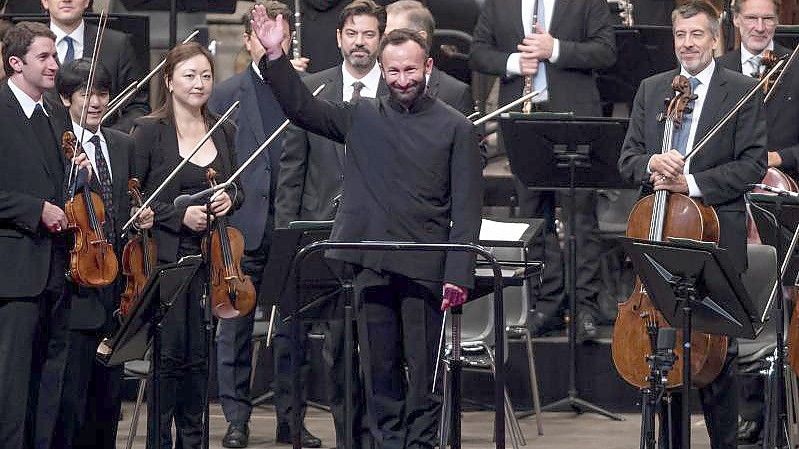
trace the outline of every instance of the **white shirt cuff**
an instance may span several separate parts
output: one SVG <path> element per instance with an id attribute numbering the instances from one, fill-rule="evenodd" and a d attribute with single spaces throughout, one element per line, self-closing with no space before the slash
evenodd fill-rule
<path id="1" fill-rule="evenodd" d="M 516 76 L 521 75 L 520 58 L 520 53 L 513 53 L 509 55 L 506 64 L 506 76 Z"/>
<path id="2" fill-rule="evenodd" d="M 652 172 L 650 166 L 652 159 L 653 155 L 649 160 L 646 167 L 646 173 L 651 174 Z"/>
<path id="3" fill-rule="evenodd" d="M 695 180 L 694 175 L 690 174 L 685 174 L 685 178 L 688 185 L 688 193 L 690 197 L 702 197 L 702 193 L 697 184 Z"/>
<path id="4" fill-rule="evenodd" d="M 554 40 L 553 38 L 553 48 L 551 57 L 547 60 L 551 63 L 556 63 L 559 57 L 559 39 L 555 38 Z"/>

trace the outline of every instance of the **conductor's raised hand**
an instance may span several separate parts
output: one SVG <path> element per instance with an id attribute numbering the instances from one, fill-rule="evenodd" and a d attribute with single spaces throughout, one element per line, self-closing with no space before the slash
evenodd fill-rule
<path id="1" fill-rule="evenodd" d="M 253 7 L 251 24 L 253 30 L 266 51 L 266 55 L 269 60 L 273 60 L 278 58 L 284 53 L 281 45 L 284 38 L 284 22 L 282 14 L 278 14 L 275 20 L 269 17 L 264 6 L 259 4 Z"/>

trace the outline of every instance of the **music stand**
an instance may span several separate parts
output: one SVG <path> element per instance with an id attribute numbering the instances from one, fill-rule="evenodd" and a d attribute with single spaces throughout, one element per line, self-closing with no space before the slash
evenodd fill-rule
<path id="1" fill-rule="evenodd" d="M 527 188 L 542 190 L 565 190 L 569 192 L 569 207 L 571 211 L 568 222 L 568 288 L 570 316 L 569 325 L 569 386 L 567 396 L 544 407 L 546 411 L 567 406 L 579 412 L 585 410 L 592 411 L 615 420 L 624 420 L 622 416 L 615 414 L 579 397 L 576 382 L 577 376 L 576 345 L 577 321 L 576 274 L 575 196 L 576 190 L 595 190 L 601 188 L 629 188 L 630 186 L 622 180 L 616 166 L 629 119 L 578 117 L 568 114 L 538 113 L 532 114 L 506 113 L 500 116 L 500 125 L 512 172 L 520 179 Z"/>
<path id="2" fill-rule="evenodd" d="M 752 339 L 757 337 L 756 325 L 761 325 L 756 306 L 752 303 L 735 267 L 724 250 L 711 243 L 684 240 L 664 242 L 622 238 L 622 243 L 653 303 L 672 327 L 681 327 L 683 334 L 683 377 L 682 392 L 684 398 L 688 398 L 691 386 L 691 331 L 696 331 L 705 333 Z M 690 407 L 686 403 L 682 408 L 682 449 L 690 449 Z"/>
<path id="3" fill-rule="evenodd" d="M 152 380 L 152 393 L 148 402 L 148 432 L 152 431 L 160 442 L 160 375 L 161 331 L 162 321 L 177 297 L 184 294 L 201 265 L 202 257 L 198 255 L 184 257 L 177 262 L 157 267 L 151 275 L 140 296 L 140 300 L 134 305 L 130 314 L 112 338 L 103 340 L 97 350 L 97 359 L 106 366 L 116 366 L 132 360 L 144 359 L 148 346 L 152 347 L 150 366 L 150 373 Z"/>

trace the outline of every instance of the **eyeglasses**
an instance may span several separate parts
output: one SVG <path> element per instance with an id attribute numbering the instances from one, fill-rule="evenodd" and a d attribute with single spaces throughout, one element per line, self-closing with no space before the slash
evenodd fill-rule
<path id="1" fill-rule="evenodd" d="M 777 16 L 764 16 L 762 17 L 758 16 L 744 15 L 741 20 L 747 25 L 752 26 L 757 25 L 761 19 L 765 26 L 771 27 L 777 24 Z"/>

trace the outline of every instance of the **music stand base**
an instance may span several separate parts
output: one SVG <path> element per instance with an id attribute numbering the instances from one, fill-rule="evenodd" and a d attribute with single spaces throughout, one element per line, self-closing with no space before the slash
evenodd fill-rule
<path id="1" fill-rule="evenodd" d="M 559 411 L 565 409 L 570 409 L 578 414 L 589 412 L 596 413 L 616 421 L 623 421 L 627 420 L 623 416 L 611 412 L 588 401 L 573 395 L 569 395 L 559 400 L 541 407 L 542 412 L 545 411 Z M 525 416 L 528 416 L 534 413 L 531 412 L 524 412 L 529 414 Z"/>

